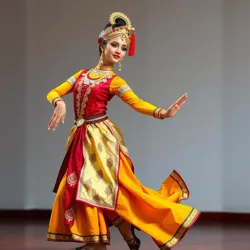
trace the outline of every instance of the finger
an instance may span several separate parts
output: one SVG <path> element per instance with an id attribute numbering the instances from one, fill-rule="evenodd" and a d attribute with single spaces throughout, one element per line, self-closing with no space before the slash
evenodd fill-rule
<path id="1" fill-rule="evenodd" d="M 174 110 L 170 112 L 170 117 L 173 117 L 177 112 L 176 108 L 175 110 Z"/>
<path id="2" fill-rule="evenodd" d="M 57 120 L 60 119 L 61 116 L 60 116 L 55 113 L 50 125 L 50 128 L 53 128 L 54 127 Z"/>
<path id="3" fill-rule="evenodd" d="M 187 99 L 187 94 L 182 95 L 179 99 L 178 97 L 178 100 L 175 102 L 181 102 Z"/>
<path id="4" fill-rule="evenodd" d="M 50 124 L 49 130 L 53 128 L 55 123 L 57 119 L 57 116 L 55 116 L 52 120 Z"/>
<path id="5" fill-rule="evenodd" d="M 53 130 L 54 132 L 60 122 L 62 117 L 57 117 L 57 118 L 54 123 Z"/>
<path id="6" fill-rule="evenodd" d="M 176 103 L 180 106 L 182 106 L 186 101 L 186 99 L 183 99 L 178 102 Z"/>
<path id="7" fill-rule="evenodd" d="M 56 115 L 55 116 L 54 112 L 50 119 L 48 125 L 48 129 L 50 129 L 53 121 L 55 119 Z"/>
<path id="8" fill-rule="evenodd" d="M 178 108 L 178 110 L 187 102 L 185 101 L 181 101 L 183 102 L 179 103 Z"/>
<path id="9" fill-rule="evenodd" d="M 61 120 L 64 125 L 66 115 L 64 115 Z"/>
<path id="10" fill-rule="evenodd" d="M 186 94 L 184 95 L 180 98 L 180 102 L 182 102 L 186 100 L 187 99 L 187 95 Z"/>
<path id="11" fill-rule="evenodd" d="M 177 103 L 174 105 L 174 109 L 175 109 L 179 110 L 180 106 L 181 105 Z"/>
<path id="12" fill-rule="evenodd" d="M 181 101 L 183 102 L 179 103 L 179 107 L 181 107 L 187 102 L 185 101 Z"/>

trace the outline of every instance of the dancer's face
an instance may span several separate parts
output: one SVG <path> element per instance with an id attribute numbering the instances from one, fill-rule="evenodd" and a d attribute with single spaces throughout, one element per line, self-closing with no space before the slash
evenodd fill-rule
<path id="1" fill-rule="evenodd" d="M 126 41 L 122 36 L 119 36 L 109 40 L 104 48 L 104 64 L 113 64 L 118 63 L 123 60 L 124 56 L 125 56 L 127 51 L 128 45 Z"/>

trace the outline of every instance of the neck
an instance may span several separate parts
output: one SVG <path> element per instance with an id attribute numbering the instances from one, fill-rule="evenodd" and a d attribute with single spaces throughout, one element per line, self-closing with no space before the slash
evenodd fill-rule
<path id="1" fill-rule="evenodd" d="M 98 64 L 95 68 L 99 70 L 109 71 L 113 71 L 114 69 L 113 65 L 109 65 L 101 64 L 103 65 Z"/>
<path id="2" fill-rule="evenodd" d="M 97 65 L 95 68 L 99 70 L 108 71 L 113 71 L 114 70 L 113 66 L 103 65 Z"/>
<path id="3" fill-rule="evenodd" d="M 114 69 L 114 64 L 111 63 L 104 60 L 104 62 L 101 62 L 101 59 L 100 59 L 96 67 L 95 68 L 99 70 L 109 71 L 113 71 Z"/>

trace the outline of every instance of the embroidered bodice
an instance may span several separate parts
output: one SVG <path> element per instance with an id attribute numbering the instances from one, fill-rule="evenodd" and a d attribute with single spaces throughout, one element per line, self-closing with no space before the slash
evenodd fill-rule
<path id="1" fill-rule="evenodd" d="M 110 72 L 105 75 L 98 75 L 96 78 L 92 77 L 90 71 L 84 70 L 80 75 L 74 85 L 73 91 L 74 95 L 74 103 L 75 119 L 88 117 L 100 113 L 107 111 L 107 103 L 114 95 L 110 93 L 109 89 L 111 82 L 115 75 Z"/>
<path id="2" fill-rule="evenodd" d="M 64 82 L 55 88 L 49 91 L 47 95 L 47 100 L 53 104 L 53 100 L 60 97 L 73 92 L 74 100 L 74 104 L 75 118 L 91 116 L 99 113 L 107 111 L 107 104 L 112 98 L 115 95 L 121 98 L 124 102 L 130 106 L 135 110 L 140 113 L 158 118 L 157 113 L 160 109 L 160 108 L 143 100 L 136 95 L 127 83 L 127 82 L 113 72 L 109 71 L 105 73 L 99 75 L 95 75 L 91 74 L 91 71 L 85 69 L 79 71 L 72 76 Z"/>

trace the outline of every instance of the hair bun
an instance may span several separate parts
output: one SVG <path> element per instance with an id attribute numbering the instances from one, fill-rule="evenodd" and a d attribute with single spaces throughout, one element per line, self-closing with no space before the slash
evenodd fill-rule
<path id="1" fill-rule="evenodd" d="M 126 21 L 120 17 L 119 17 L 115 19 L 115 25 L 124 26 L 126 25 Z"/>

